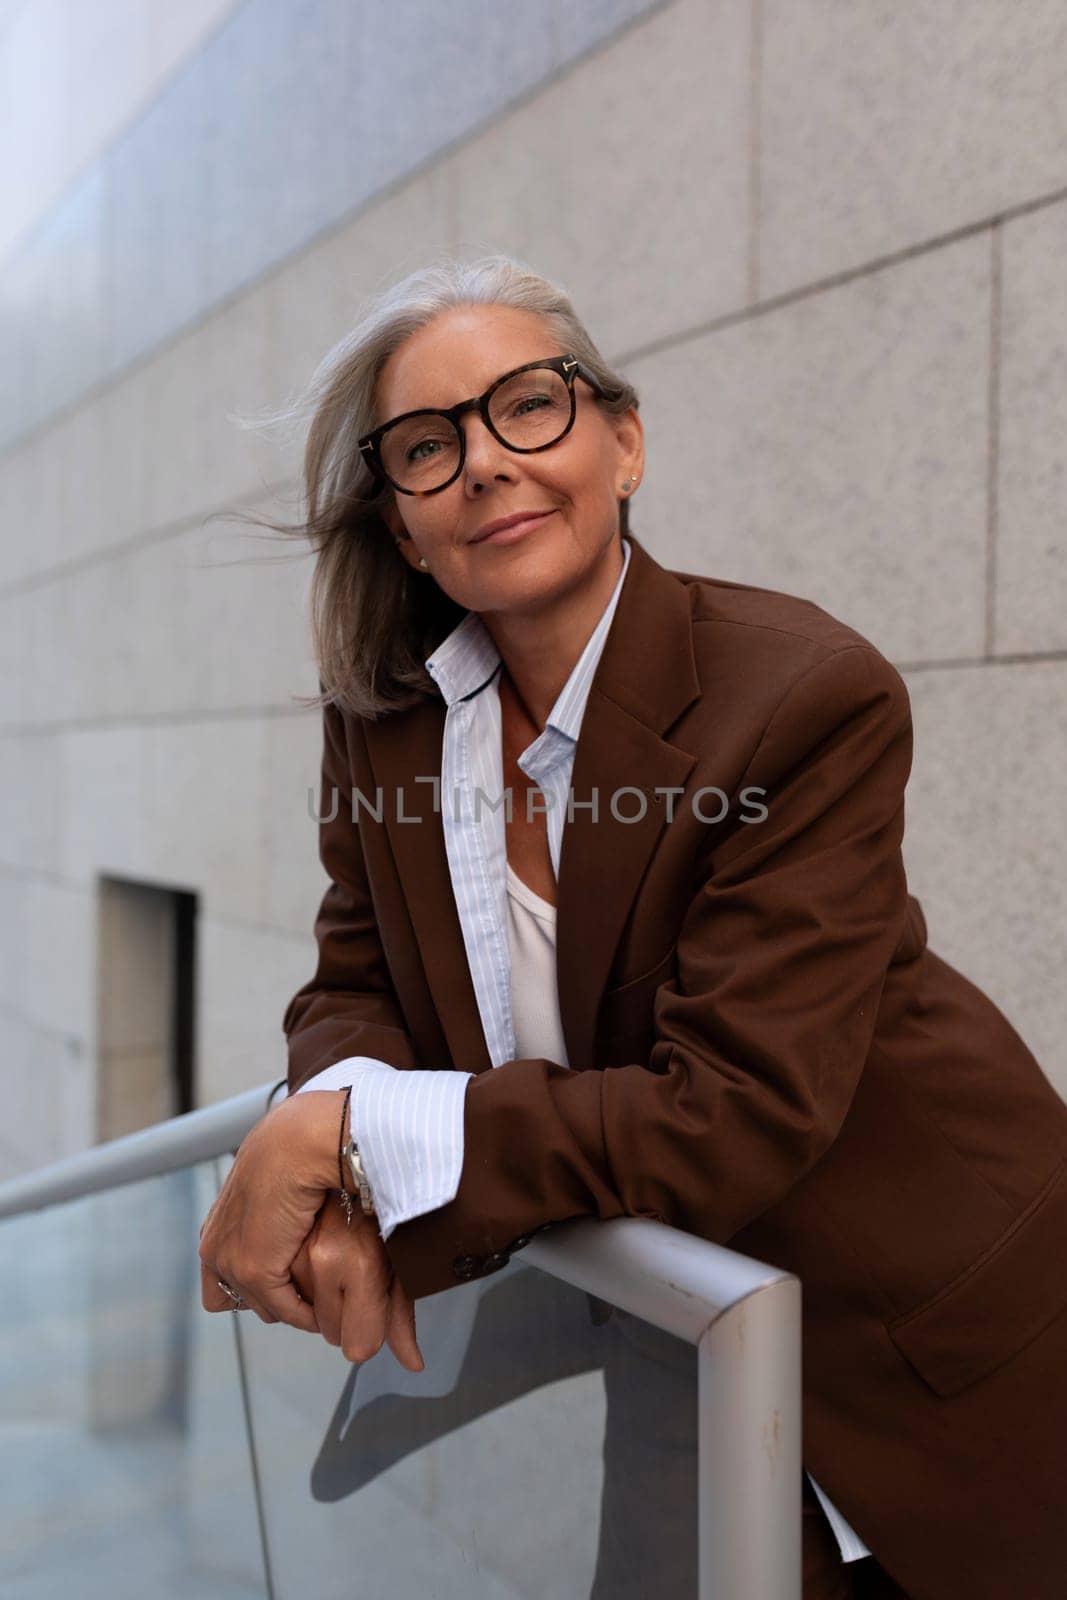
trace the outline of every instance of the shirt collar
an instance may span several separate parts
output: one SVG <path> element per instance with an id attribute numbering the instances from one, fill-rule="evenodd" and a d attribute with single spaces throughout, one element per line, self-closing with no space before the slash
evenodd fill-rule
<path id="1" fill-rule="evenodd" d="M 495 676 L 501 664 L 501 658 L 490 634 L 476 611 L 469 611 L 423 663 L 437 683 L 447 704 L 468 698 L 483 689 Z M 546 723 L 573 740 L 577 740 L 589 691 L 612 620 L 630 560 L 630 542 L 623 536 L 623 570 L 598 622 L 552 708 Z"/>

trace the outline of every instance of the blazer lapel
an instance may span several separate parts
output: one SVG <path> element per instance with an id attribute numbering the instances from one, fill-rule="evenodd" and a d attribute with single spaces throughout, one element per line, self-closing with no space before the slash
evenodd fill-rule
<path id="1" fill-rule="evenodd" d="M 456 1067 L 476 1073 L 492 1067 L 466 954 L 445 845 L 442 812 L 433 805 L 435 791 L 439 792 L 446 707 L 443 699 L 427 699 L 407 712 L 365 723 L 367 746 L 376 784 L 380 785 L 387 833 L 435 1009 Z M 415 778 L 436 778 L 439 783 L 415 782 Z"/>
<path id="2" fill-rule="evenodd" d="M 646 866 L 666 824 L 667 808 L 655 790 L 683 786 L 697 759 L 661 737 L 701 692 L 694 656 L 688 590 L 631 536 L 630 564 L 591 687 L 579 735 L 571 782 L 575 802 L 574 817 L 564 824 L 557 895 L 557 977 L 561 1022 L 570 1063 L 577 1068 L 592 1064 L 596 1018 L 616 949 Z M 641 800 L 635 789 L 646 797 L 645 812 L 638 820 L 618 822 L 610 810 L 613 794 L 621 817 L 637 817 Z M 597 792 L 598 816 L 579 804 Z"/>

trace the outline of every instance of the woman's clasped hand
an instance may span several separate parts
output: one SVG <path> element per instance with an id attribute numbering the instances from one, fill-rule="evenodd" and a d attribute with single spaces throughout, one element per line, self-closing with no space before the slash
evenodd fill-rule
<path id="1" fill-rule="evenodd" d="M 373 1216 L 363 1216 L 357 1200 L 349 1225 L 337 1193 L 337 1146 L 344 1091 L 320 1091 L 291 1096 L 266 1114 L 242 1141 L 232 1167 L 200 1230 L 202 1306 L 208 1311 L 235 1310 L 236 1303 L 218 1281 L 228 1284 L 265 1323 L 283 1322 L 309 1333 L 319 1333 L 352 1361 L 367 1361 L 386 1343 L 402 1366 L 416 1372 L 425 1367 L 416 1339 L 414 1305 L 394 1271 Z"/>

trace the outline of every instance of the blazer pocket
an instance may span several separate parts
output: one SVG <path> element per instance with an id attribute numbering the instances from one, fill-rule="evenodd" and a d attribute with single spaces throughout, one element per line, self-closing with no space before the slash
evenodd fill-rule
<path id="1" fill-rule="evenodd" d="M 654 966 L 623 984 L 604 992 L 599 1010 L 598 1034 L 598 1057 L 608 1064 L 625 1064 L 645 1059 L 650 1053 L 654 1037 L 653 1018 L 655 994 L 660 985 L 675 974 L 676 968 L 676 945 L 672 946 Z"/>
<path id="2" fill-rule="evenodd" d="M 980 1256 L 925 1303 L 885 1324 L 889 1337 L 911 1365 L 935 1392 L 944 1397 L 957 1393 L 1005 1363 L 1047 1327 L 1067 1306 L 1067 1161 L 1063 1160 L 1031 1202 Z"/>

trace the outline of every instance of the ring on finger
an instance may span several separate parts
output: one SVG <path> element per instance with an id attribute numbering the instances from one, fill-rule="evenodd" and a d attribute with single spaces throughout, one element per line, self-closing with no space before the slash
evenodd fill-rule
<path id="1" fill-rule="evenodd" d="M 234 1302 L 233 1309 L 235 1311 L 240 1310 L 245 1303 L 242 1295 L 223 1280 L 217 1277 L 217 1284 L 230 1298 Z"/>

